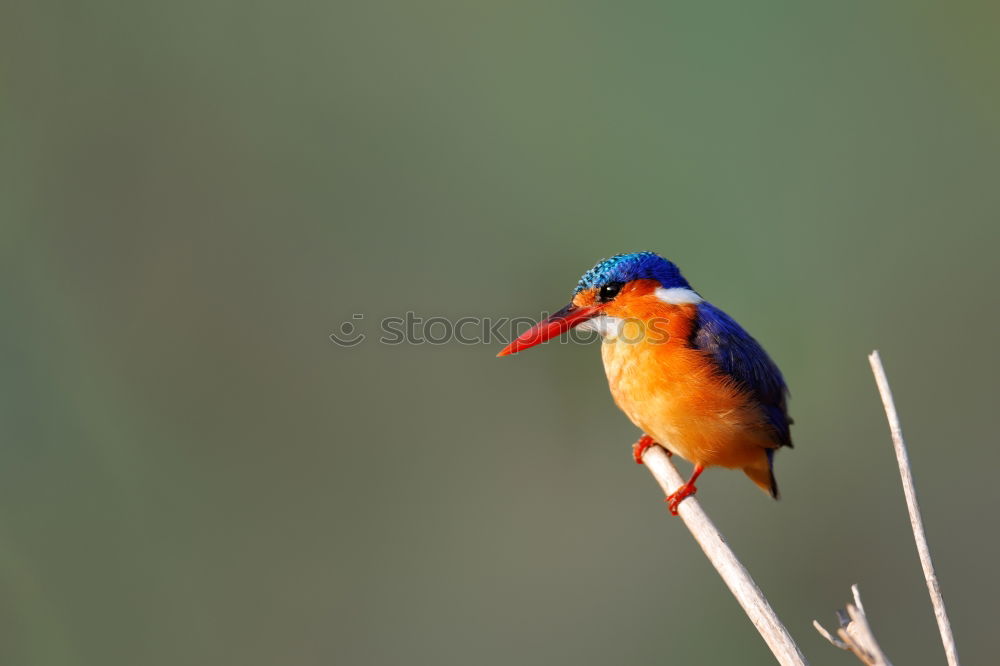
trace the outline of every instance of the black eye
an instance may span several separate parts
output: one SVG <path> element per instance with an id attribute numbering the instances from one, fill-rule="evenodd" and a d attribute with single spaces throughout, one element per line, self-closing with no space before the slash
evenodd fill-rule
<path id="1" fill-rule="evenodd" d="M 611 301 L 618 295 L 623 285 L 621 282 L 613 282 L 602 286 L 598 293 L 598 301 L 604 303 Z"/>

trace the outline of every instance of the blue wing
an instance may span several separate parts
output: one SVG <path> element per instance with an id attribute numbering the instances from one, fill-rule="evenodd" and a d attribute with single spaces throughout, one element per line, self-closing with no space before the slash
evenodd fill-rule
<path id="1" fill-rule="evenodd" d="M 691 342 L 692 346 L 709 354 L 715 361 L 720 371 L 738 383 L 759 402 L 769 423 L 774 427 L 779 445 L 792 447 L 789 426 L 792 422 L 787 412 L 786 402 L 787 388 L 781 372 L 756 340 L 752 337 L 734 320 L 722 310 L 704 301 L 698 304 L 698 318 L 692 333 Z"/>

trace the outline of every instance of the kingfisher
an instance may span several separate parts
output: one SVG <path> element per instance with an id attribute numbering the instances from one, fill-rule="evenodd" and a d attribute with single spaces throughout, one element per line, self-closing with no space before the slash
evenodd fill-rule
<path id="1" fill-rule="evenodd" d="M 641 465 L 644 451 L 658 444 L 694 465 L 690 478 L 665 500 L 671 513 L 677 516 L 678 504 L 697 491 L 695 483 L 705 469 L 714 466 L 742 470 L 756 484 L 775 499 L 780 496 L 774 473 L 774 454 L 780 447 L 792 447 L 787 401 L 787 386 L 779 369 L 756 340 L 731 317 L 693 290 L 674 263 L 650 251 L 616 255 L 601 261 L 583 275 L 574 289 L 571 302 L 512 341 L 497 356 L 506 356 L 534 346 L 574 328 L 594 331 L 602 335 L 602 359 L 614 402 L 644 434 L 633 446 L 634 460 Z"/>

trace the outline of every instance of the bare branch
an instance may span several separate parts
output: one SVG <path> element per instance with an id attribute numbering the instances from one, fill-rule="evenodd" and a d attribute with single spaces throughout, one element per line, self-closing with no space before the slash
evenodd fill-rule
<path id="1" fill-rule="evenodd" d="M 843 650 L 852 652 L 865 666 L 892 666 L 879 646 L 868 622 L 857 585 L 852 585 L 852 591 L 854 598 L 854 604 L 848 604 L 845 611 L 838 611 L 839 626 L 836 637 L 831 634 L 814 619 L 813 625 L 821 635 L 833 645 Z"/>
<path id="2" fill-rule="evenodd" d="M 931 558 L 917 498 L 906 446 L 902 435 L 900 423 L 887 377 L 877 349 L 868 357 L 881 397 L 887 417 L 898 464 L 916 547 L 933 606 L 936 619 L 949 666 L 958 666 L 957 649 Z"/>
<path id="3" fill-rule="evenodd" d="M 807 661 L 757 585 L 702 508 L 695 497 L 689 497 L 680 503 L 678 509 L 679 515 L 763 638 L 781 666 L 807 666 Z M 652 446 L 645 451 L 643 459 L 646 466 L 667 495 L 675 491 L 683 484 L 684 480 L 660 446 Z"/>

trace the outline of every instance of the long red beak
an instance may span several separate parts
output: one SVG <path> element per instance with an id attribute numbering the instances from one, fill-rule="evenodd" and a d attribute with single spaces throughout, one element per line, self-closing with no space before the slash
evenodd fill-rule
<path id="1" fill-rule="evenodd" d="M 500 357 L 509 355 L 537 345 L 559 335 L 592 318 L 598 314 L 601 308 L 600 306 L 590 306 L 578 307 L 570 304 L 532 327 L 523 334 L 514 340 L 496 356 Z"/>

